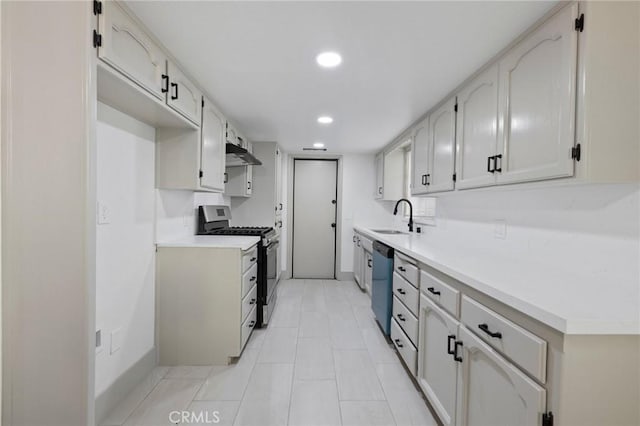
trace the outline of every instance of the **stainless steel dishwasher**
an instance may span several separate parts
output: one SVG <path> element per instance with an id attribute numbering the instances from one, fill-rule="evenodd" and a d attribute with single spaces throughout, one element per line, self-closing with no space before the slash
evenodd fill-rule
<path id="1" fill-rule="evenodd" d="M 373 262 L 371 300 L 372 309 L 376 319 L 384 333 L 388 336 L 390 333 L 390 323 L 392 307 L 392 283 L 393 267 L 394 249 L 376 240 L 373 244 Z"/>

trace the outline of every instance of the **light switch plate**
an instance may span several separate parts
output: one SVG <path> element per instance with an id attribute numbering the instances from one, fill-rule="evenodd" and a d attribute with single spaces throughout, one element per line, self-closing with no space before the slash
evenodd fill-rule
<path id="1" fill-rule="evenodd" d="M 98 217 L 97 219 L 97 223 L 100 224 L 107 224 L 111 223 L 111 211 L 109 206 L 105 203 L 101 201 L 99 203 L 98 201 L 97 212 Z"/>
<path id="2" fill-rule="evenodd" d="M 111 333 L 111 337 L 110 354 L 114 354 L 116 352 L 121 349 L 122 343 L 122 337 L 121 328 L 120 328 L 113 330 Z"/>
<path id="3" fill-rule="evenodd" d="M 497 239 L 506 239 L 506 221 L 502 220 L 496 220 L 494 223 L 494 237 Z"/>

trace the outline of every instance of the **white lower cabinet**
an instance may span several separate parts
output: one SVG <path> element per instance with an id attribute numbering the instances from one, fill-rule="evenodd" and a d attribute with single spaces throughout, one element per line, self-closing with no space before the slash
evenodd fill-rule
<path id="1" fill-rule="evenodd" d="M 546 406 L 546 390 L 472 332 L 423 293 L 420 298 L 419 345 L 417 368 L 417 377 L 419 385 L 443 424 L 449 426 L 536 426 L 541 424 Z"/>
<path id="2" fill-rule="evenodd" d="M 354 279 L 358 285 L 362 288 L 364 287 L 364 283 L 362 279 L 362 270 L 363 256 L 363 252 L 360 235 L 354 234 L 353 240 L 354 246 L 354 254 L 353 267 Z"/>
<path id="3" fill-rule="evenodd" d="M 458 374 L 456 424 L 462 426 L 482 426 L 486 425 L 499 426 L 537 426 L 541 424 L 546 404 L 546 391 L 477 337 L 463 326 L 459 327 L 458 354 L 461 360 Z"/>
<path id="4" fill-rule="evenodd" d="M 456 395 L 456 384 L 458 367 L 459 363 L 454 360 L 453 354 L 454 347 L 457 337 L 459 322 L 422 294 L 420 299 L 418 381 L 419 385 L 444 425 L 449 426 L 455 425 Z"/>
<path id="5" fill-rule="evenodd" d="M 372 276 L 373 260 L 372 253 L 364 249 L 364 259 L 363 270 L 364 288 L 368 294 L 371 294 L 372 284 Z"/>

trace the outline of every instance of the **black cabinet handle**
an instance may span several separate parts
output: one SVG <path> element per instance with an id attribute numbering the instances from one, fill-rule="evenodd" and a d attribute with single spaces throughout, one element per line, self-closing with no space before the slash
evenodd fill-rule
<path id="1" fill-rule="evenodd" d="M 178 84 L 176 83 L 171 83 L 171 87 L 174 88 L 175 88 L 174 93 L 171 97 L 172 100 L 177 100 L 178 98 Z"/>
<path id="2" fill-rule="evenodd" d="M 401 348 L 403 347 L 403 346 L 400 340 L 398 339 L 396 339 L 394 340 L 397 346 Z"/>
<path id="3" fill-rule="evenodd" d="M 358 238 L 357 242 L 357 246 L 360 247 L 361 246 L 360 242 L 361 242 L 359 238 Z"/>
<path id="4" fill-rule="evenodd" d="M 248 325 L 249 328 L 251 328 L 255 325 L 255 321 L 252 320 Z"/>
<path id="5" fill-rule="evenodd" d="M 281 203 L 279 203 L 279 210 L 282 211 L 283 209 L 283 204 Z"/>
<path id="6" fill-rule="evenodd" d="M 397 268 L 399 269 L 398 270 L 402 272 L 406 272 L 406 268 L 405 268 L 401 266 Z"/>
<path id="7" fill-rule="evenodd" d="M 398 288 L 397 291 L 400 294 L 405 295 L 406 293 L 402 288 Z"/>
<path id="8" fill-rule="evenodd" d="M 382 189 L 384 188 L 380 187 L 378 189 L 378 194 L 382 194 Z"/>
<path id="9" fill-rule="evenodd" d="M 436 291 L 434 287 L 428 287 L 427 290 L 428 291 L 433 294 L 436 295 L 440 295 L 441 293 L 440 291 Z"/>
<path id="10" fill-rule="evenodd" d="M 426 185 L 429 186 L 430 184 L 430 174 L 426 174 Z"/>
<path id="11" fill-rule="evenodd" d="M 502 166 L 501 168 L 502 162 L 502 154 L 499 154 L 494 157 L 494 171 L 498 172 L 502 172 Z M 498 166 L 498 160 L 500 160 L 500 166 Z"/>
<path id="12" fill-rule="evenodd" d="M 491 337 L 500 339 L 503 337 L 502 336 L 501 332 L 491 332 L 489 329 L 487 324 L 485 323 L 478 325 L 478 328 Z"/>
<path id="13" fill-rule="evenodd" d="M 252 257 L 251 259 L 250 257 L 250 262 L 253 262 L 257 260 L 257 258 L 256 257 Z"/>
<path id="14" fill-rule="evenodd" d="M 250 282 L 252 282 L 256 280 L 256 276 L 252 276 L 250 279 Z"/>
<path id="15" fill-rule="evenodd" d="M 228 181 L 228 175 L 226 172 L 222 175 L 224 175 L 224 183 L 227 183 Z"/>
<path id="16" fill-rule="evenodd" d="M 368 262 L 368 267 L 371 268 L 372 266 L 372 259 L 368 259 L 367 264 Z"/>
<path id="17" fill-rule="evenodd" d="M 404 321 L 402 322 L 406 321 L 406 318 L 403 318 L 405 317 L 401 314 L 397 314 L 397 318 L 401 321 Z"/>
<path id="18" fill-rule="evenodd" d="M 451 355 L 455 354 L 454 353 L 454 351 L 451 346 L 452 342 L 454 342 L 456 337 L 455 335 L 448 335 L 447 349 L 447 353 Z"/>
<path id="19" fill-rule="evenodd" d="M 495 168 L 492 168 L 492 161 L 495 160 L 495 156 L 489 156 L 487 159 L 487 172 L 493 173 L 495 172 Z"/>
<path id="20" fill-rule="evenodd" d="M 163 85 L 161 91 L 163 93 L 167 93 L 169 89 L 169 76 L 165 74 L 163 74 L 162 77 Z"/>
<path id="21" fill-rule="evenodd" d="M 427 180 L 426 182 L 427 176 L 428 175 L 424 174 L 421 177 L 421 181 L 422 185 L 426 186 L 427 184 Z"/>
<path id="22" fill-rule="evenodd" d="M 331 227 L 334 228 L 336 228 L 336 223 L 331 223 Z"/>
<path id="23" fill-rule="evenodd" d="M 458 354 L 458 350 L 459 346 L 461 349 L 463 346 L 463 342 L 459 341 L 455 341 L 453 356 L 455 361 L 460 362 L 464 361 L 463 360 L 463 358 Z"/>
<path id="24" fill-rule="evenodd" d="M 354 244 L 356 241 L 356 237 L 354 234 L 353 239 Z"/>
<path id="25" fill-rule="evenodd" d="M 250 305 L 252 305 L 256 303 L 256 299 L 251 299 L 249 302 Z"/>
<path id="26" fill-rule="evenodd" d="M 247 189 L 250 190 L 251 190 L 251 183 L 249 180 L 247 184 Z"/>

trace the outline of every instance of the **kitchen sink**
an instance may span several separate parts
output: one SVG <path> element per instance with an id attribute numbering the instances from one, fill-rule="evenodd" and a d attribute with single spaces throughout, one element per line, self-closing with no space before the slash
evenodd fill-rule
<path id="1" fill-rule="evenodd" d="M 397 234 L 408 234 L 405 232 L 396 230 L 388 229 L 373 229 L 372 231 L 377 233 L 384 234 L 392 234 L 390 235 Z"/>

